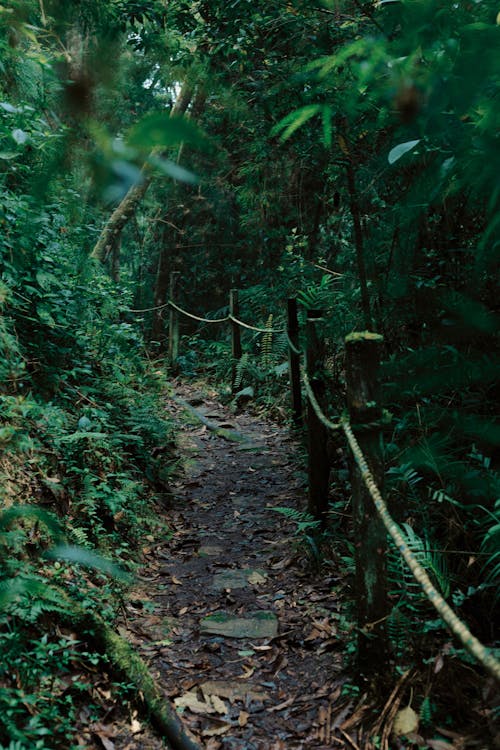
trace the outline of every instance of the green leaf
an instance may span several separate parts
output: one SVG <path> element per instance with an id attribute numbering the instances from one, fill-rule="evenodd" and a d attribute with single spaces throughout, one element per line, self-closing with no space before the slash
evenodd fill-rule
<path id="1" fill-rule="evenodd" d="M 118 566 L 107 560 L 101 556 L 93 552 L 77 546 L 65 545 L 58 545 L 46 553 L 46 557 L 50 559 L 63 560 L 67 562 L 78 564 L 106 574 L 121 580 L 127 580 L 131 577 Z"/>
<path id="2" fill-rule="evenodd" d="M 56 540 L 62 538 L 63 534 L 62 528 L 59 522 L 55 516 L 38 507 L 29 505 L 14 505 L 0 513 L 0 531 L 6 531 L 14 521 L 21 520 L 35 520 L 43 523 L 47 529 Z"/>
<path id="3" fill-rule="evenodd" d="M 0 102 L 0 108 L 9 113 L 9 114 L 13 114 L 21 112 L 22 110 L 14 106 L 7 102 Z"/>
<path id="4" fill-rule="evenodd" d="M 196 184 L 199 182 L 199 178 L 192 172 L 184 168 L 170 160 L 164 159 L 158 156 L 150 156 L 148 162 L 164 174 L 178 181 L 190 184 Z"/>
<path id="5" fill-rule="evenodd" d="M 417 139 L 400 144 L 396 146 L 389 152 L 388 159 L 389 164 L 394 164 L 398 160 L 405 154 L 410 151 L 419 143 L 421 139 Z"/>
<path id="6" fill-rule="evenodd" d="M 200 147 L 205 146 L 206 140 L 202 132 L 196 124 L 184 117 L 170 117 L 168 111 L 151 113 L 142 118 L 131 130 L 128 137 L 128 144 L 134 147 L 142 149 L 151 149 L 155 147 L 166 147 L 178 145 L 183 142 Z"/>
<path id="7" fill-rule="evenodd" d="M 18 128 L 16 128 L 11 133 L 12 137 L 17 144 L 21 145 L 25 143 L 28 139 L 28 134 L 24 131 Z"/>
<path id="8" fill-rule="evenodd" d="M 281 142 L 286 140 L 299 128 L 306 122 L 314 116 L 322 111 L 323 106 L 318 104 L 313 105 L 307 105 L 286 115 L 282 120 L 273 127 L 271 131 L 271 135 L 274 136 L 283 131 L 280 137 Z"/>

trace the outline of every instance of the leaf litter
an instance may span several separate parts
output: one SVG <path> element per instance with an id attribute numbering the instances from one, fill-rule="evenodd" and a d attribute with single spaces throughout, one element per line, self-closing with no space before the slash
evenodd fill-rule
<path id="1" fill-rule="evenodd" d="M 376 732 L 381 750 L 390 750 L 392 739 L 404 730 L 411 735 L 418 726 L 400 705 L 406 677 L 401 678 L 373 724 L 373 707 L 363 694 L 356 701 L 344 694 L 350 680 L 344 672 L 345 635 L 339 630 L 340 604 L 336 589 L 346 584 L 327 574 L 316 575 L 304 565 L 306 553 L 293 548 L 291 532 L 272 508 L 278 504 L 304 510 L 305 487 L 296 470 L 301 463 L 287 429 L 260 423 L 247 414 L 233 415 L 206 395 L 190 394 L 189 387 L 178 383 L 175 389 L 184 399 L 195 398 L 206 414 L 246 436 L 245 450 L 184 418 L 178 402 L 168 404 L 181 432 L 179 444 L 188 446 L 186 473 L 176 481 L 168 510 L 162 509 L 166 526 L 174 531 L 172 537 L 144 549 L 144 569 L 126 609 L 127 616 L 120 628 L 146 660 L 155 679 L 172 702 L 188 730 L 204 750 L 284 750 L 340 748 L 375 750 L 372 738 Z M 162 744 L 151 729 L 131 714 L 125 720 L 111 714 L 109 723 L 93 729 L 93 746 L 113 750 L 160 750 Z M 464 750 L 469 746 L 458 733 L 453 737 L 427 739 L 427 746 L 437 749 Z M 257 623 L 272 623 L 272 630 L 256 632 L 244 629 L 255 615 Z M 143 604 L 155 608 L 152 616 Z M 418 745 L 425 740 L 414 735 Z"/>

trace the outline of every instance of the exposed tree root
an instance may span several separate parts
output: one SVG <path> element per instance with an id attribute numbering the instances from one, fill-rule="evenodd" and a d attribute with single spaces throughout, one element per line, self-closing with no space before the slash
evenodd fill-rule
<path id="1" fill-rule="evenodd" d="M 122 637 L 111 628 L 97 615 L 76 607 L 72 604 L 67 616 L 73 628 L 76 624 L 83 629 L 91 643 L 100 652 L 107 655 L 111 665 L 117 676 L 136 686 L 136 700 L 162 738 L 166 740 L 171 750 L 200 750 L 199 745 L 189 737 L 175 711 L 170 704 L 162 695 L 143 660 Z"/>
<path id="2" fill-rule="evenodd" d="M 230 442 L 249 443 L 248 437 L 237 431 L 224 428 L 206 418 L 187 401 L 177 396 L 172 396 L 172 399 L 178 404 L 188 411 L 202 424 L 218 436 Z"/>

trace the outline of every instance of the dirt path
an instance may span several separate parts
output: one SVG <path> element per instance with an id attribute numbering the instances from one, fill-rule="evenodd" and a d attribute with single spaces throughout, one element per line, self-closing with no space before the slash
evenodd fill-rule
<path id="1" fill-rule="evenodd" d="M 338 638 L 339 615 L 333 580 L 323 573 L 315 576 L 294 551 L 293 526 L 271 508 L 278 505 L 304 509 L 305 491 L 297 450 L 288 429 L 260 422 L 244 414 L 233 416 L 213 400 L 196 396 L 181 387 L 176 390 L 210 421 L 243 434 L 242 442 L 229 442 L 193 420 L 181 406 L 171 403 L 168 408 L 180 425 L 179 447 L 185 470 L 173 488 L 176 497 L 164 514 L 174 536 L 162 545 L 146 550 L 143 580 L 127 609 L 127 636 L 139 650 L 200 745 L 211 750 L 290 750 L 294 748 L 324 748 L 345 745 L 336 729 L 346 716 L 338 713 L 343 680 L 340 676 L 343 643 Z M 152 748 L 161 745 L 145 740 L 134 747 Z"/>

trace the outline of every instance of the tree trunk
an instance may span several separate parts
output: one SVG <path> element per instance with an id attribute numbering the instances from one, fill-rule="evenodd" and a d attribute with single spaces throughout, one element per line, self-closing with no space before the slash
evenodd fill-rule
<path id="1" fill-rule="evenodd" d="M 152 180 L 149 170 L 149 165 L 145 164 L 142 169 L 143 180 L 131 188 L 111 215 L 102 231 L 90 257 L 101 262 L 105 262 L 119 241 L 123 228 L 135 212 L 137 206 L 141 201 L 146 193 Z M 185 84 L 182 89 L 174 106 L 171 111 L 170 116 L 184 115 L 192 99 L 193 91 L 189 84 Z"/>
<path id="2" fill-rule="evenodd" d="M 163 236 L 161 246 L 159 253 L 157 270 L 155 284 L 153 305 L 158 308 L 163 305 L 166 299 L 169 286 L 169 275 L 171 268 L 171 255 L 170 246 L 162 232 Z M 159 351 L 163 351 L 165 346 L 164 317 L 166 313 L 166 309 L 157 309 L 153 311 L 151 331 L 151 340 L 158 343 Z"/>
<path id="3" fill-rule="evenodd" d="M 169 274 L 171 270 L 171 244 L 167 239 L 164 232 L 158 259 L 154 293 L 154 306 L 158 308 L 165 303 L 169 285 Z M 159 344 L 159 351 L 163 351 L 165 343 L 164 328 L 164 309 L 157 309 L 153 311 L 151 331 L 151 339 Z M 194 99 L 191 113 L 193 118 L 197 118 L 203 110 L 206 100 L 206 92 L 201 87 L 197 92 Z M 180 143 L 177 159 L 179 163 L 184 149 L 184 143 Z M 174 192 L 176 196 L 180 188 L 180 184 L 176 182 L 177 188 Z M 178 227 L 173 227 L 182 236 L 183 230 Z"/>
<path id="4" fill-rule="evenodd" d="M 353 224 L 356 255 L 358 274 L 360 285 L 361 296 L 364 324 L 367 330 L 371 330 L 373 326 L 370 305 L 370 301 L 367 282 L 365 258 L 361 220 L 352 156 L 348 146 L 347 139 L 340 134 L 338 138 L 340 147 L 347 158 L 346 165 L 346 171 L 351 213 Z"/>

